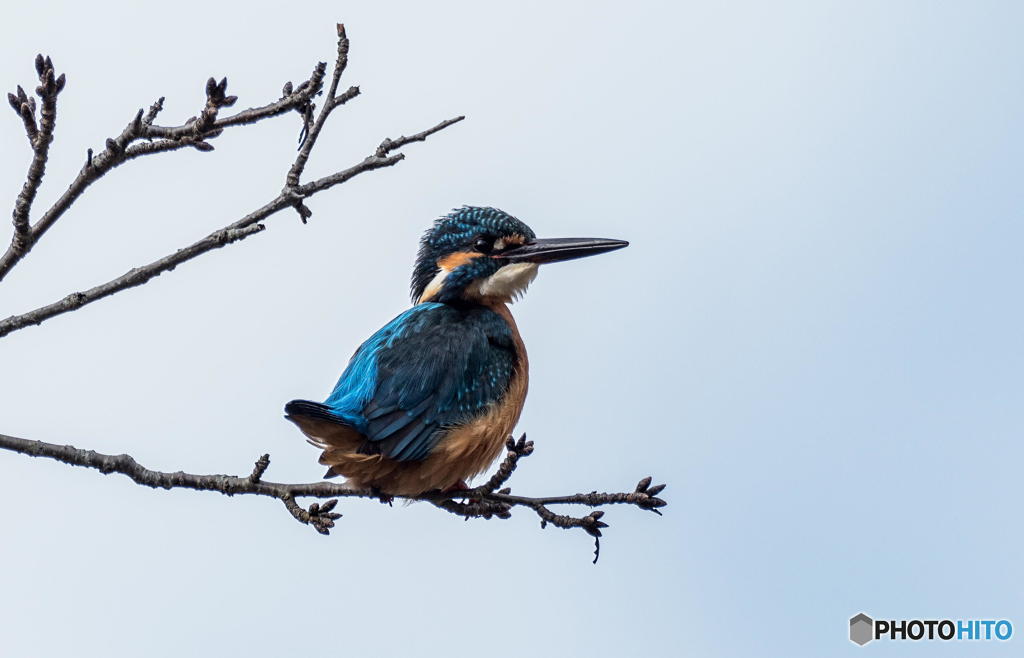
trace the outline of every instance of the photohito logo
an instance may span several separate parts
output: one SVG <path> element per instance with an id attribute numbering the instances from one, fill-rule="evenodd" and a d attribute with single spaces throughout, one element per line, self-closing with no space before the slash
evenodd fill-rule
<path id="1" fill-rule="evenodd" d="M 873 640 L 885 639 L 894 640 L 928 640 L 987 641 L 991 640 L 1006 641 L 1012 637 L 1013 627 L 1009 620 L 948 620 L 875 620 L 864 613 L 859 613 L 849 619 L 849 639 L 856 644 L 863 646 Z"/>

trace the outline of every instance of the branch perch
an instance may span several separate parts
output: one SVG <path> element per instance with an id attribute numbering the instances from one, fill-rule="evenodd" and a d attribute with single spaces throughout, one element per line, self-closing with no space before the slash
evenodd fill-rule
<path id="1" fill-rule="evenodd" d="M 121 473 L 139 485 L 164 489 L 181 488 L 217 492 L 229 496 L 249 494 L 276 498 L 282 502 L 293 518 L 304 524 L 312 525 L 317 532 L 327 535 L 341 514 L 333 511 L 341 498 L 381 499 L 379 491 L 349 489 L 343 484 L 324 482 L 289 484 L 264 481 L 263 477 L 270 463 L 269 455 L 262 455 L 249 476 L 211 475 L 156 471 L 144 467 L 128 454 L 109 455 L 74 447 L 24 439 L 0 434 L 0 448 L 35 457 L 44 457 L 72 465 L 96 469 L 105 474 Z M 533 452 L 533 442 L 526 441 L 525 435 L 517 441 L 510 436 L 506 445 L 508 452 L 497 473 L 481 486 L 460 491 L 430 492 L 417 496 L 398 496 L 405 500 L 426 502 L 464 518 L 510 518 L 513 507 L 525 507 L 534 511 L 541 520 L 541 528 L 549 524 L 565 529 L 580 528 L 595 539 L 595 563 L 599 555 L 601 530 L 609 526 L 601 520 L 605 512 L 596 509 L 581 517 L 556 514 L 549 509 L 556 505 L 581 505 L 595 507 L 617 504 L 628 504 L 660 515 L 659 509 L 668 503 L 658 496 L 666 485 L 651 486 L 651 477 L 642 479 L 631 493 L 582 493 L 565 496 L 532 497 L 513 495 L 509 488 L 493 490 L 506 483 L 517 467 L 519 460 Z M 331 499 L 323 503 L 314 502 L 305 509 L 295 500 L 302 497 Z"/>

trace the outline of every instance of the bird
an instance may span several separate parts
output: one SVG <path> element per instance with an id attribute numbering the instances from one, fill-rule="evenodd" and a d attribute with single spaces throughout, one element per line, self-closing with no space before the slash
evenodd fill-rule
<path id="1" fill-rule="evenodd" d="M 520 417 L 528 389 L 529 366 L 526 349 L 508 305 L 519 299 L 534 279 L 540 265 L 599 254 L 626 247 L 627 241 L 597 238 L 538 239 L 531 228 L 512 215 L 493 207 L 463 206 L 437 219 L 421 238 L 411 281 L 412 306 L 379 329 L 357 349 L 325 401 L 294 400 L 285 404 L 285 415 L 321 453 L 318 462 L 329 467 L 324 477 L 345 476 L 348 488 L 370 490 L 380 495 L 414 497 L 432 491 L 466 490 L 468 481 L 486 470 L 497 458 Z"/>

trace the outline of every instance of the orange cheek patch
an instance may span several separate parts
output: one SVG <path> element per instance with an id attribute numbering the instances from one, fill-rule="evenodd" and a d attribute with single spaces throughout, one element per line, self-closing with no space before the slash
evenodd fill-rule
<path id="1" fill-rule="evenodd" d="M 482 254 L 471 252 L 455 252 L 444 257 L 436 262 L 438 267 L 447 271 L 451 271 L 470 262 Z"/>

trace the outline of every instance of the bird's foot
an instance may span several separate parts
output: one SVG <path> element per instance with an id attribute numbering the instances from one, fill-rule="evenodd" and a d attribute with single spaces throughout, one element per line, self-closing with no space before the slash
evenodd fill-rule
<path id="1" fill-rule="evenodd" d="M 467 490 L 469 487 L 465 480 L 460 479 L 457 482 L 442 490 L 442 493 L 450 493 Z"/>
<path id="2" fill-rule="evenodd" d="M 468 483 L 464 480 L 460 479 L 459 481 L 442 490 L 442 494 L 452 494 L 470 490 Z M 480 500 L 476 498 L 467 498 L 467 504 L 476 504 L 480 502 Z"/>

